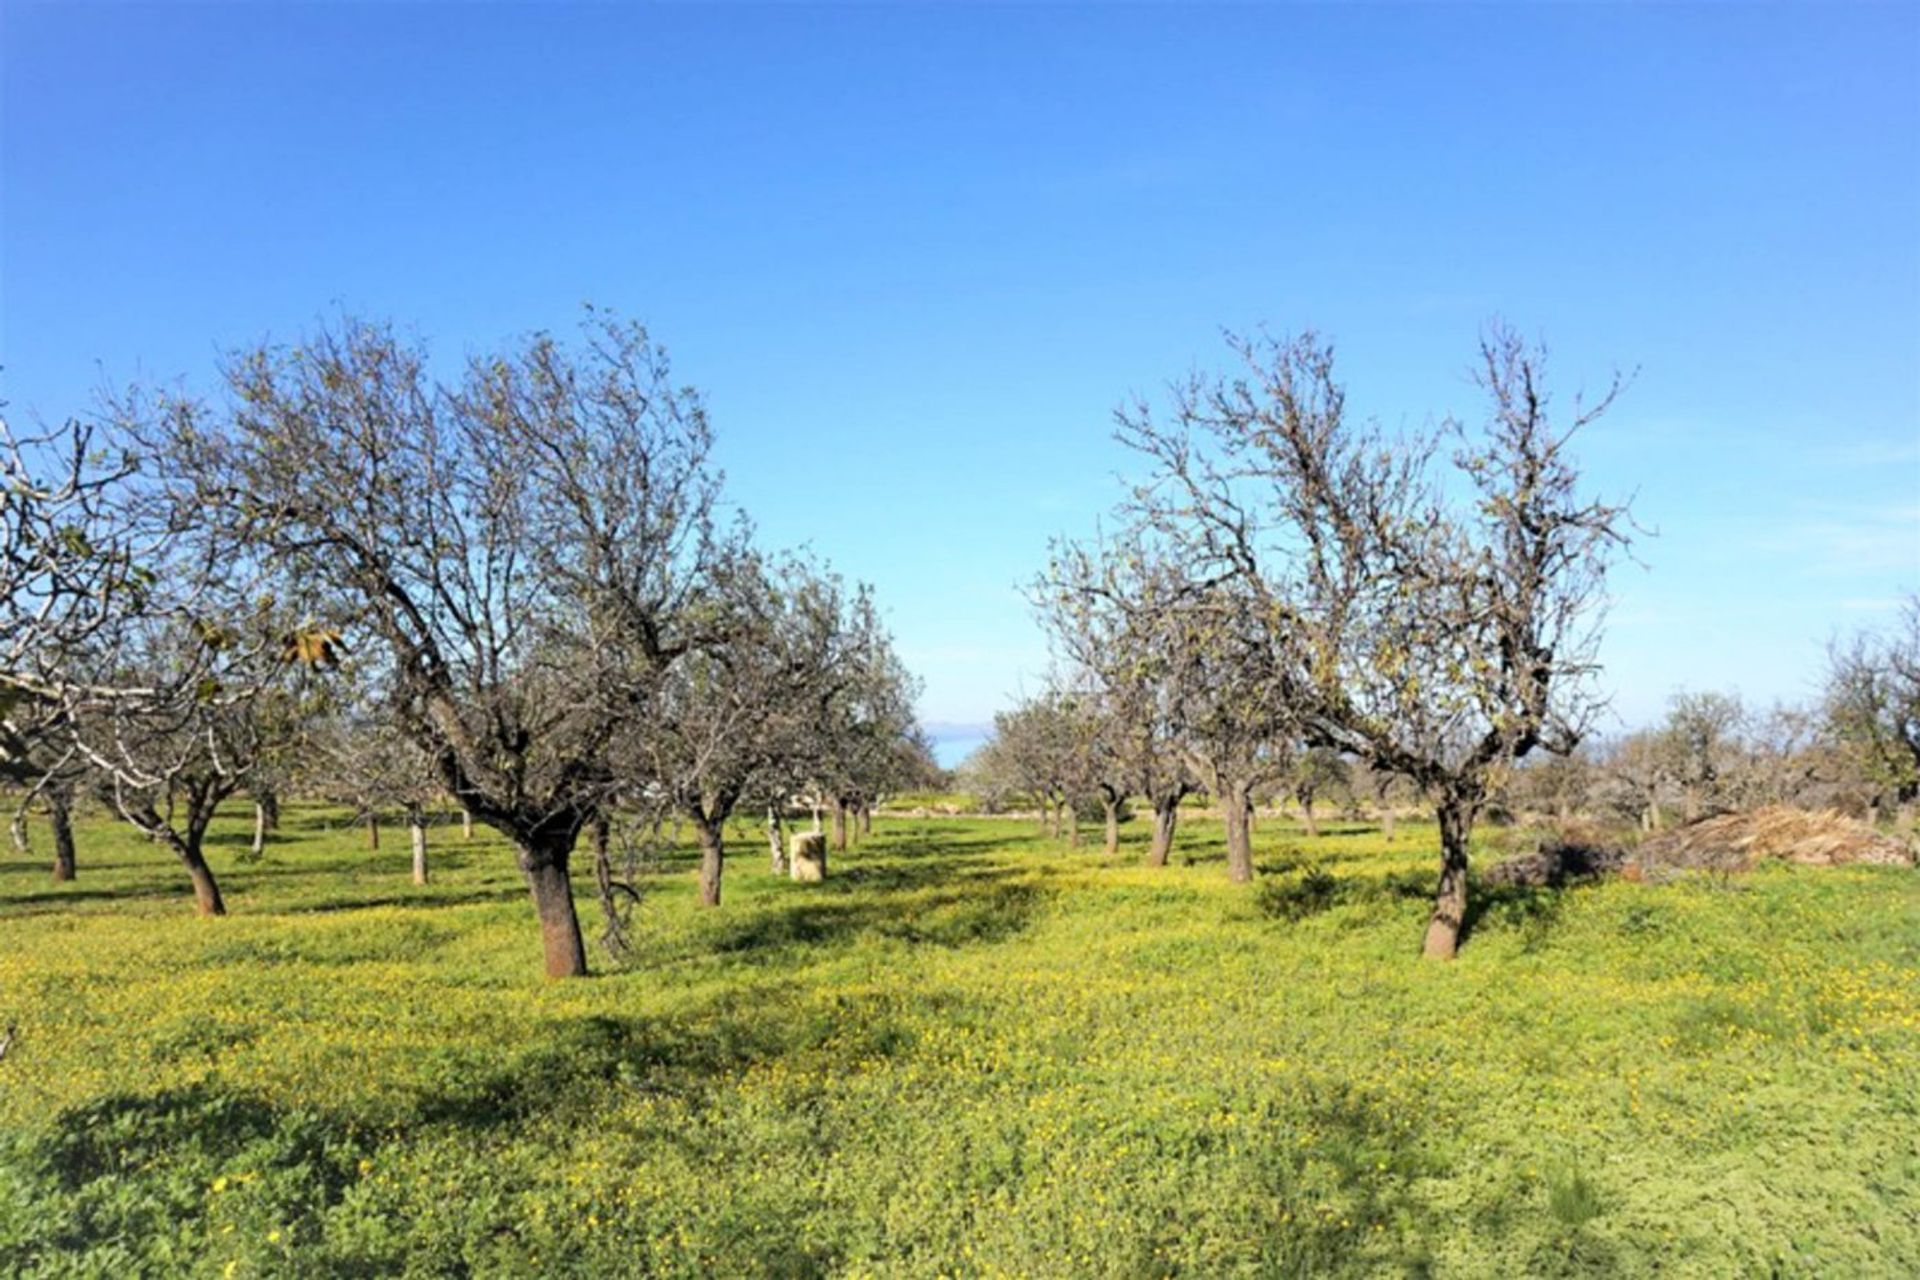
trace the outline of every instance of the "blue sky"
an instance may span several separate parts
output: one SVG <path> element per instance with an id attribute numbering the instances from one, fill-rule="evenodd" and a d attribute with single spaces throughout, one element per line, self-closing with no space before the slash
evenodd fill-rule
<path id="1" fill-rule="evenodd" d="M 1808 696 L 1830 634 L 1886 621 L 1899 594 L 1920 586 L 1920 7 L 677 7 L 534 5 L 7 4 L 0 11 L 0 355 L 13 416 L 82 410 L 100 382 L 150 376 L 205 388 L 223 348 L 298 331 L 338 308 L 400 319 L 450 356 L 532 328 L 569 326 L 587 299 L 645 320 L 710 399 L 732 494 L 774 542 L 809 542 L 848 574 L 874 581 L 936 725 L 975 724 L 1040 679 L 1045 653 L 1016 587 L 1041 564 L 1049 535 L 1089 533 L 1130 461 L 1108 438 L 1114 404 L 1221 356 L 1220 327 L 1317 328 L 1338 340 L 1353 407 L 1397 423 L 1475 407 L 1464 372 L 1481 321 L 1497 313 L 1550 342 L 1564 389 L 1637 366 L 1633 390 L 1584 448 L 1597 489 L 1636 496 L 1645 566 L 1621 573 L 1603 657 L 1621 717 L 1648 719 L 1677 688 L 1729 688 L 1761 701 Z"/>

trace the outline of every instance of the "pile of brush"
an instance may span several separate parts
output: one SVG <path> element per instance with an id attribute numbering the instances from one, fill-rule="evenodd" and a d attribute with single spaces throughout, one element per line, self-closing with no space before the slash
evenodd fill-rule
<path id="1" fill-rule="evenodd" d="M 1697 821 L 1670 832 L 1650 837 L 1641 844 L 1633 861 L 1642 871 L 1682 870 L 1747 871 L 1760 861 L 1775 859 L 1813 865 L 1854 864 L 1915 865 L 1913 849 L 1835 811 L 1807 811 L 1784 806 L 1771 806 L 1744 813 L 1730 813 Z"/>
<path id="2" fill-rule="evenodd" d="M 1597 879 L 1622 872 L 1629 857 L 1622 843 L 1597 826 L 1576 823 L 1563 825 L 1541 839 L 1536 849 L 1510 857 L 1490 868 L 1481 878 L 1484 884 L 1556 889 L 1574 881 Z"/>

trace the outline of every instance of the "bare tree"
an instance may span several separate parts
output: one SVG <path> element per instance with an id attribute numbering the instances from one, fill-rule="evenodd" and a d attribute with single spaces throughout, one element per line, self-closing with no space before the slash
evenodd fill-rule
<path id="1" fill-rule="evenodd" d="M 1351 770 L 1339 753 L 1326 746 L 1309 746 L 1295 754 L 1286 776 L 1292 797 L 1300 806 L 1303 824 L 1308 837 L 1317 837 L 1319 832 L 1314 813 L 1315 804 L 1326 792 L 1346 790 L 1351 786 Z"/>
<path id="2" fill-rule="evenodd" d="M 584 974 L 587 962 L 568 877 L 573 845 L 611 786 L 606 750 L 619 727 L 646 705 L 672 665 L 712 639 L 704 590 L 731 540 L 714 526 L 718 479 L 707 463 L 712 436 L 697 393 L 673 384 L 665 355 L 639 327 L 590 314 L 577 350 L 541 333 L 502 353 L 472 356 L 457 383 L 434 380 L 421 347 L 378 325 L 349 320 L 293 348 L 259 347 L 229 359 L 227 403 L 217 410 L 188 400 L 166 400 L 158 421 L 192 497 L 279 569 L 289 598 L 308 593 L 348 606 L 351 633 L 365 639 L 400 726 L 428 757 L 447 791 L 468 811 L 512 840 L 540 922 L 548 975 Z"/>
<path id="3" fill-rule="evenodd" d="M 1398 436 L 1348 418 L 1330 347 L 1310 334 L 1293 340 L 1232 340 L 1244 372 L 1228 380 L 1193 378 L 1176 387 L 1166 421 L 1142 402 L 1119 413 L 1120 437 L 1150 463 L 1126 511 L 1197 579 L 1231 581 L 1248 594 L 1311 739 L 1407 777 L 1435 801 L 1441 828 L 1441 871 L 1423 951 L 1444 959 L 1455 954 L 1467 913 L 1470 837 L 1498 770 L 1538 748 L 1569 751 L 1586 732 L 1598 705 L 1589 687 L 1605 571 L 1632 529 L 1624 507 L 1583 497 L 1569 441 L 1611 404 L 1618 385 L 1556 426 L 1542 377 L 1544 357 L 1510 331 L 1495 326 L 1483 339 L 1475 376 L 1490 401 L 1485 424 Z M 1435 460 L 1447 436 L 1456 440 L 1451 462 L 1472 500 L 1461 503 L 1442 486 Z"/>
<path id="4" fill-rule="evenodd" d="M 1853 767 L 1874 791 L 1872 805 L 1876 810 L 1889 801 L 1897 807 L 1903 827 L 1910 823 L 1913 803 L 1920 797 L 1920 595 L 1908 595 L 1897 625 L 1884 635 L 1862 634 L 1830 646 L 1825 708 L 1828 729 Z"/>
<path id="5" fill-rule="evenodd" d="M 720 575 L 708 605 L 726 613 L 726 640 L 677 664 L 621 742 L 620 758 L 637 769 L 632 784 L 653 787 L 694 826 L 701 845 L 701 901 L 715 907 L 721 899 L 725 824 L 742 802 L 757 797 L 770 806 L 784 806 L 792 781 L 815 763 L 816 753 L 841 748 L 839 759 L 856 745 L 822 739 L 822 726 L 858 733 L 858 726 L 834 714 L 837 707 L 861 700 L 863 683 L 888 646 L 866 587 L 851 588 L 795 556 L 772 561 L 747 554 Z"/>

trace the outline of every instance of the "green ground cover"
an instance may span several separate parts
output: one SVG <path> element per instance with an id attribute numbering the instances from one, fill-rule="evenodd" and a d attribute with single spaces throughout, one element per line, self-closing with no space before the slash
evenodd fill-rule
<path id="1" fill-rule="evenodd" d="M 524 890 L 498 840 L 435 829 L 435 884 L 408 885 L 404 837 L 376 856 L 323 811 L 295 809 L 264 863 L 237 865 L 247 825 L 239 812 L 214 837 L 232 917 L 199 920 L 168 856 L 105 821 L 83 827 L 79 881 L 53 886 L 41 861 L 0 861 L 0 1021 L 19 1028 L 0 1070 L 0 1275 L 1555 1275 L 1909 1275 L 1920 1273 L 1920 875 L 1898 869 L 1772 869 L 1738 881 L 1599 887 L 1491 898 L 1455 964 L 1415 959 L 1435 858 L 1433 829 L 1404 825 L 1396 843 L 1348 823 L 1313 841 L 1274 821 L 1260 828 L 1261 884 L 1225 883 L 1218 826 L 1189 823 L 1172 868 L 1139 867 L 1145 823 L 1131 823 L 1121 857 L 1063 852 L 1018 821 L 888 818 L 817 887 L 770 878 L 761 842 L 742 830 L 720 910 L 699 908 L 686 861 L 667 866 L 638 914 L 633 969 L 549 986 Z"/>

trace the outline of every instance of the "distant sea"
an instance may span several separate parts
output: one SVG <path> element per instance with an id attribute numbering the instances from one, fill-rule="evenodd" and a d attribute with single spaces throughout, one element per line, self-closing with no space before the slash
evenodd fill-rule
<path id="1" fill-rule="evenodd" d="M 991 736 L 989 727 L 978 725 L 929 724 L 925 726 L 932 740 L 935 759 L 944 768 L 954 768 Z"/>

